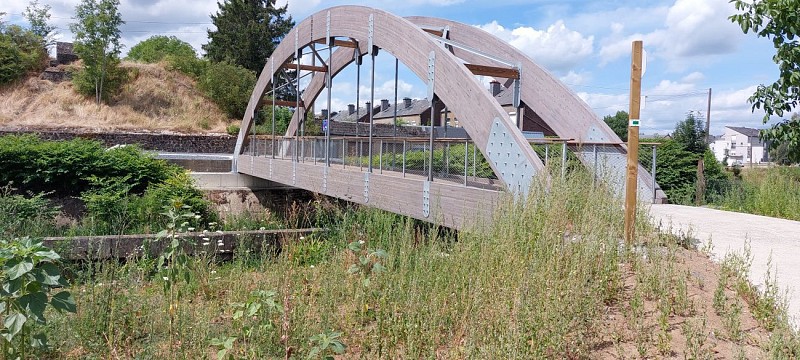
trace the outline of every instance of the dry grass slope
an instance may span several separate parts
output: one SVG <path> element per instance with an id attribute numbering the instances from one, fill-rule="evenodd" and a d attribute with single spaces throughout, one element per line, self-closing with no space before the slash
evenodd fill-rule
<path id="1" fill-rule="evenodd" d="M 183 74 L 165 69 L 162 64 L 144 64 L 124 62 L 122 66 L 131 70 L 132 78 L 112 104 L 97 106 L 92 99 L 77 93 L 70 82 L 55 83 L 35 77 L 0 89 L 0 128 L 84 128 L 94 130 L 127 130 L 169 131 L 189 133 L 224 132 L 227 124 L 231 121 L 215 104 L 203 96 L 197 88 L 194 80 Z"/>

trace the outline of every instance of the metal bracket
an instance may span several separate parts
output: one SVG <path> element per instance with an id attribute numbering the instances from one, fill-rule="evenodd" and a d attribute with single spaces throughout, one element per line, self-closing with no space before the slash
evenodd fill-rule
<path id="1" fill-rule="evenodd" d="M 323 169 L 323 182 L 322 189 L 323 193 L 327 193 L 327 188 L 329 167 L 325 166 Z"/>
<path id="2" fill-rule="evenodd" d="M 370 14 L 369 16 L 368 25 L 368 46 L 370 50 L 371 52 L 374 44 L 373 42 L 374 30 L 374 14 Z"/>
<path id="3" fill-rule="evenodd" d="M 511 135 L 506 123 L 499 118 L 496 117 L 490 129 L 489 137 L 486 148 L 487 152 L 487 158 L 495 165 L 495 169 L 499 172 L 498 177 L 505 182 L 510 192 L 516 195 L 523 194 L 527 194 L 534 176 L 535 176 L 535 170 L 531 163 L 529 164 L 520 147 L 516 145 Z"/>
<path id="4" fill-rule="evenodd" d="M 292 184 L 295 185 L 296 185 L 296 173 L 297 163 L 293 161 L 292 172 Z"/>
<path id="5" fill-rule="evenodd" d="M 274 179 L 273 172 L 273 159 L 270 158 L 269 161 L 269 175 L 270 179 Z"/>
<path id="6" fill-rule="evenodd" d="M 430 189 L 431 181 L 423 181 L 422 202 L 422 212 L 424 217 L 427 218 L 430 216 Z"/>
<path id="7" fill-rule="evenodd" d="M 364 201 L 365 203 L 369 203 L 369 185 L 370 173 L 365 171 L 364 176 Z"/>
<path id="8" fill-rule="evenodd" d="M 428 65 L 428 100 L 433 101 L 434 92 L 435 72 L 435 51 L 431 51 L 429 54 Z"/>

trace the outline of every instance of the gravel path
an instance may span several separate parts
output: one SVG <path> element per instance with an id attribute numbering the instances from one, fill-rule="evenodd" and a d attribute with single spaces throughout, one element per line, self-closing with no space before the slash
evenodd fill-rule
<path id="1" fill-rule="evenodd" d="M 661 224 L 662 229 L 669 230 L 676 234 L 690 232 L 691 237 L 699 241 L 701 247 L 712 240 L 714 260 L 720 260 L 729 252 L 743 252 L 745 241 L 749 240 L 753 259 L 749 277 L 754 284 L 762 285 L 768 268 L 768 259 L 772 255 L 773 277 L 777 272 L 777 284 L 788 292 L 789 313 L 795 325 L 800 324 L 800 222 L 762 216 L 698 207 L 659 204 L 650 206 L 650 219 L 656 224 Z"/>

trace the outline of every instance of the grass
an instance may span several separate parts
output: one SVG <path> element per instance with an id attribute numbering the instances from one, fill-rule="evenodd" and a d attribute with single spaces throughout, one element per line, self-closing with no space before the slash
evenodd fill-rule
<path id="1" fill-rule="evenodd" d="M 122 67 L 133 70 L 133 80 L 125 85 L 121 93 L 111 104 L 98 106 L 93 100 L 79 95 L 69 81 L 55 84 L 49 81 L 32 77 L 25 81 L 0 89 L 0 125 L 7 127 L 37 127 L 82 128 L 96 130 L 131 130 L 170 131 L 200 133 L 212 132 L 224 133 L 226 126 L 230 121 L 220 109 L 202 95 L 191 78 L 177 71 L 167 71 L 162 64 L 143 64 L 123 62 Z"/>
<path id="2" fill-rule="evenodd" d="M 661 235 L 639 218 L 640 245 L 622 246 L 621 203 L 601 188 L 590 186 L 591 180 L 586 174 L 574 173 L 564 181 L 539 182 L 525 203 L 502 202 L 492 226 L 477 223 L 473 229 L 456 233 L 378 210 L 342 208 L 320 200 L 309 205 L 318 215 L 308 218 L 309 208 L 295 207 L 287 223 L 311 221 L 332 231 L 305 238 L 284 238 L 280 254 L 238 253 L 231 262 L 219 263 L 208 257 L 194 257 L 183 265 L 190 275 L 188 281 L 172 283 L 169 294 L 152 259 L 70 265 L 78 314 L 52 316 L 46 327 L 52 349 L 37 356 L 56 358 L 215 358 L 220 350 L 235 358 L 317 357 L 344 349 L 344 358 L 596 358 L 681 356 L 705 358 L 714 352 L 723 357 L 742 353 L 749 357 L 764 357 L 771 351 L 791 357 L 800 354 L 797 333 L 779 324 L 771 334 L 754 320 L 749 301 L 741 301 L 739 339 L 713 338 L 708 334 L 728 334 L 723 317 L 728 316 L 735 326 L 734 315 L 716 315 L 711 302 L 716 273 L 694 274 L 713 267 L 708 259 L 677 245 L 675 238 Z M 737 297 L 739 286 L 725 284 L 726 298 Z M 773 315 L 764 316 L 784 325 L 779 306 Z M 775 296 L 750 288 L 752 299 Z M 729 280 L 743 267 L 731 267 Z"/>
<path id="3" fill-rule="evenodd" d="M 773 167 L 771 168 L 749 169 L 742 171 L 742 179 L 734 181 L 722 198 L 712 204 L 726 210 L 749 213 L 800 221 L 800 167 Z"/>

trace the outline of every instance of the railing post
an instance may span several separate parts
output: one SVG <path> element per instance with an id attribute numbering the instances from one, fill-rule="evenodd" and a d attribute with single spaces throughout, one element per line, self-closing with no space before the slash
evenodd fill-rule
<path id="1" fill-rule="evenodd" d="M 657 198 L 656 181 L 656 165 L 657 151 L 657 147 L 656 145 L 652 145 L 652 158 L 651 173 L 652 177 L 653 199 L 653 203 L 655 203 Z"/>
<path id="2" fill-rule="evenodd" d="M 379 152 L 379 173 L 382 174 L 382 162 L 383 144 L 383 140 L 382 138 L 379 142 L 380 149 Z"/>
<path id="3" fill-rule="evenodd" d="M 545 143 L 545 166 L 547 167 L 549 164 L 549 143 Z"/>
<path id="4" fill-rule="evenodd" d="M 593 186 L 596 185 L 598 174 L 598 167 L 599 169 L 598 159 L 597 144 L 593 144 L 593 160 L 594 164 L 593 175 Z"/>
<path id="5" fill-rule="evenodd" d="M 403 150 L 402 161 L 402 175 L 405 179 L 406 169 L 406 141 L 404 138 L 403 143 L 403 147 L 402 152 Z"/>
<path id="6" fill-rule="evenodd" d="M 473 161 L 472 166 L 473 174 L 473 178 L 476 178 L 476 164 L 477 160 L 476 158 L 477 152 L 475 143 L 473 142 L 472 146 L 473 150 Z"/>
<path id="7" fill-rule="evenodd" d="M 464 156 L 464 184 L 465 188 L 467 186 L 468 168 L 468 143 L 469 142 L 465 141 Z"/>
<path id="8" fill-rule="evenodd" d="M 347 168 L 346 167 L 346 148 L 347 148 L 346 144 L 346 140 L 344 137 L 342 140 L 342 157 L 343 169 Z"/>
<path id="9" fill-rule="evenodd" d="M 358 159 L 359 167 L 360 171 L 363 171 L 362 150 L 363 152 L 363 141 L 359 140 L 358 151 Z"/>
<path id="10" fill-rule="evenodd" d="M 565 140 L 562 144 L 562 156 L 561 177 L 563 181 L 565 179 L 567 163 L 567 143 Z"/>

